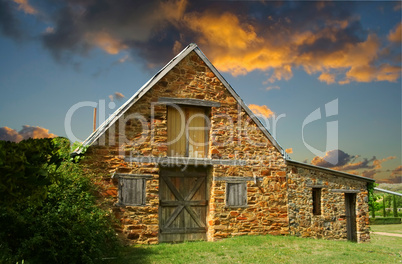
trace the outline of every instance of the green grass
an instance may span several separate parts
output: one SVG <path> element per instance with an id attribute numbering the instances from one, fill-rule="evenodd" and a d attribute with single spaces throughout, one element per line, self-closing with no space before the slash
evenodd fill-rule
<path id="1" fill-rule="evenodd" d="M 402 234 L 402 224 L 391 224 L 387 225 L 370 225 L 371 231 L 376 232 L 385 232 L 398 234 Z"/>
<path id="2" fill-rule="evenodd" d="M 191 242 L 176 244 L 163 244 L 151 246 L 136 246 L 128 247 L 124 250 L 123 257 L 118 263 L 176 263 L 284 263 L 374 263 L 402 263 L 402 238 L 377 235 L 373 234 L 371 242 L 358 244 L 344 241 L 336 241 L 320 240 L 305 238 L 273 236 L 246 236 L 231 238 L 216 242 Z"/>

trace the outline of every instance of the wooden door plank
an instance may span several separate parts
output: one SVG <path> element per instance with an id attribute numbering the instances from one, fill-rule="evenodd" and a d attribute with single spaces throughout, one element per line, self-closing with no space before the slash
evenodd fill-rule
<path id="1" fill-rule="evenodd" d="M 184 206 L 184 207 L 191 216 L 195 222 L 196 222 L 199 227 L 205 227 L 205 223 L 204 223 L 200 220 L 200 216 L 191 208 L 188 206 Z"/>
<path id="2" fill-rule="evenodd" d="M 177 200 L 182 201 L 184 200 L 183 196 L 181 195 L 177 189 L 172 183 L 169 178 L 169 177 L 162 176 L 162 178 L 168 187 L 171 192 L 173 193 Z"/>
<path id="3" fill-rule="evenodd" d="M 191 200 L 195 194 L 199 189 L 204 182 L 205 180 L 205 178 L 198 178 L 195 184 L 191 190 L 185 198 L 186 202 L 187 200 Z"/>
<path id="4" fill-rule="evenodd" d="M 183 209 L 185 207 L 181 205 L 177 206 L 176 208 L 171 215 L 167 220 L 165 224 L 164 223 L 164 228 L 168 228 L 176 219 Z"/>

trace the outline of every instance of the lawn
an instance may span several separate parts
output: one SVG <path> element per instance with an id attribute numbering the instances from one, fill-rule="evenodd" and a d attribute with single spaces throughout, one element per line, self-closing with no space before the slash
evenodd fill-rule
<path id="1" fill-rule="evenodd" d="M 402 234 L 402 224 L 392 224 L 388 225 L 371 225 L 371 231 L 376 232 L 385 232 L 398 234 Z"/>
<path id="2" fill-rule="evenodd" d="M 216 242 L 191 242 L 176 244 L 162 244 L 154 246 L 136 246 L 128 247 L 124 250 L 122 258 L 116 263 L 221 263 L 321 263 L 402 263 L 402 238 L 377 235 L 373 233 L 371 242 L 358 244 L 344 241 L 337 241 L 319 240 L 306 238 L 273 236 L 246 236 L 231 238 Z"/>

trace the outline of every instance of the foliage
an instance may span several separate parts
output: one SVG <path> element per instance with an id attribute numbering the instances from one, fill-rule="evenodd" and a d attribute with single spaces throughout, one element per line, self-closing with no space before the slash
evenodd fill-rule
<path id="1" fill-rule="evenodd" d="M 57 169 L 68 156 L 69 142 L 66 138 L 48 138 L 44 139 L 30 139 L 24 140 L 18 143 L 6 141 L 0 141 L 0 205 L 12 206 L 17 203 L 39 203 L 46 197 L 48 186 L 56 182 L 59 176 Z"/>
<path id="2" fill-rule="evenodd" d="M 71 148 L 72 153 L 71 154 L 70 161 L 77 163 L 81 160 L 83 159 L 84 155 L 87 150 L 89 146 L 82 146 L 84 145 L 80 142 L 76 141 L 77 142 L 74 142 Z M 78 151 L 79 153 L 79 154 L 77 153 Z"/>
<path id="3" fill-rule="evenodd" d="M 56 151 L 49 152 L 50 147 L 44 143 L 37 144 L 31 143 L 36 146 L 44 144 L 46 155 L 55 155 L 60 158 L 64 155 L 64 162 L 59 164 L 49 162 L 53 157 L 46 157 L 47 162 L 43 168 L 47 170 L 48 175 L 57 175 L 50 185 L 46 185 L 46 198 L 42 199 L 40 203 L 15 203 L 11 206 L 0 203 L 0 263 L 15 263 L 23 260 L 27 263 L 93 263 L 98 262 L 104 257 L 116 256 L 119 245 L 115 232 L 112 227 L 112 217 L 110 213 L 99 208 L 96 203 L 95 188 L 90 179 L 84 175 L 80 166 L 71 162 L 66 158 L 62 149 L 55 147 Z M 45 156 L 38 147 L 38 156 Z M 27 184 L 21 179 L 22 184 Z M 19 202 L 24 198 L 20 197 Z"/>
<path id="4" fill-rule="evenodd" d="M 368 199 L 369 211 L 370 209 L 372 213 L 372 217 L 375 218 L 375 211 L 376 211 L 375 207 L 376 207 L 375 203 L 377 199 L 377 198 L 374 194 L 374 188 L 378 185 L 372 182 L 369 182 L 367 185 L 368 195 Z"/>

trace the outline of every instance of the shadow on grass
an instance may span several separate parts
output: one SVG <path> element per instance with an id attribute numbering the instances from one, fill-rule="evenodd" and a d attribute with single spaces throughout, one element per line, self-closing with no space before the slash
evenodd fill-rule
<path id="1" fill-rule="evenodd" d="M 151 263 L 152 255 L 157 254 L 158 254 L 158 250 L 154 248 L 150 247 L 134 246 L 128 246 L 123 249 L 117 262 L 114 263 L 135 263 L 133 264 L 140 263 L 142 264 Z"/>

